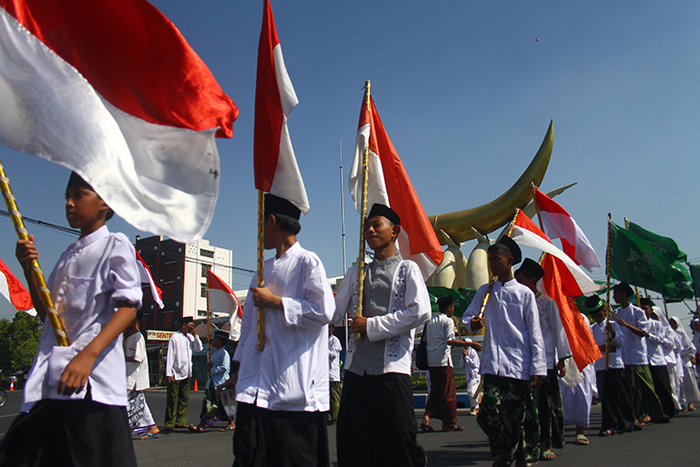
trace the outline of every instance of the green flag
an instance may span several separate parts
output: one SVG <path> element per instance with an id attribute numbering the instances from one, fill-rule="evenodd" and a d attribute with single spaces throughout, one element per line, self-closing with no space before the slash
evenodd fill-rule
<path id="1" fill-rule="evenodd" d="M 687 260 L 687 255 L 679 249 L 677 244 L 673 239 L 659 235 L 649 231 L 634 223 L 628 221 L 628 231 L 633 233 L 645 240 L 658 251 L 669 265 L 671 269 L 671 281 L 665 287 L 664 297 L 676 299 L 691 298 L 694 296 L 693 285 L 693 281 L 688 268 L 685 264 Z"/>
<path id="2" fill-rule="evenodd" d="M 453 299 L 455 307 L 455 311 L 454 316 L 461 318 L 463 314 L 473 299 L 476 293 L 475 289 L 464 288 L 452 289 L 444 287 L 435 287 L 431 286 L 427 288 L 430 296 L 433 313 L 439 313 L 439 308 L 437 304 L 437 299 L 443 296 L 450 295 Z"/>
<path id="3" fill-rule="evenodd" d="M 674 274 L 669 264 L 662 255 L 647 241 L 641 237 L 620 227 L 610 221 L 610 275 L 620 281 L 658 292 L 665 295 L 670 291 L 675 291 L 673 284 Z M 667 290 L 670 286 L 671 290 Z"/>
<path id="4" fill-rule="evenodd" d="M 629 225 L 628 230 L 649 242 L 664 258 L 667 262 L 672 263 L 678 261 L 687 262 L 687 254 L 679 250 L 678 246 L 674 240 L 668 237 L 664 237 L 651 232 L 632 222 L 628 222 Z"/>
<path id="5" fill-rule="evenodd" d="M 693 280 L 694 290 L 695 296 L 700 298 L 700 265 L 693 265 L 689 264 L 690 272 L 691 270 L 691 275 Z"/>

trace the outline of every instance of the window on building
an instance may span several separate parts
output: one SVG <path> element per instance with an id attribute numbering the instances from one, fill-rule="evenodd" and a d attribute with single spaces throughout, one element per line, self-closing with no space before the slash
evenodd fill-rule
<path id="1" fill-rule="evenodd" d="M 210 265 L 204 264 L 202 264 L 201 267 L 201 277 L 206 278 L 208 277 L 208 272 L 210 268 Z"/>
<path id="2" fill-rule="evenodd" d="M 201 297 L 206 298 L 207 294 L 207 284 L 205 283 L 201 284 L 200 283 L 201 289 Z"/>
<path id="3" fill-rule="evenodd" d="M 206 257 L 210 258 L 214 258 L 214 251 L 210 250 L 200 249 L 200 255 Z"/>
<path id="4" fill-rule="evenodd" d="M 162 287 L 163 292 L 162 297 L 163 300 L 168 300 L 172 299 L 174 295 L 175 284 L 174 282 L 170 282 L 168 283 L 164 283 Z"/>
<path id="5" fill-rule="evenodd" d="M 198 310 L 198 316 L 202 317 L 206 317 L 207 313 L 205 310 Z"/>

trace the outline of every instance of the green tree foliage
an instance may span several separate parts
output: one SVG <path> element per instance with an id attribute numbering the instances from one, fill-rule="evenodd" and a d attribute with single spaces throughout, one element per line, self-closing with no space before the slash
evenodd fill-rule
<path id="1" fill-rule="evenodd" d="M 23 312 L 17 312 L 11 322 L 4 319 L 0 321 L 0 368 L 13 371 L 22 370 L 28 370 L 31 366 L 36 355 L 42 330 L 42 325 L 35 316 L 33 317 Z"/>

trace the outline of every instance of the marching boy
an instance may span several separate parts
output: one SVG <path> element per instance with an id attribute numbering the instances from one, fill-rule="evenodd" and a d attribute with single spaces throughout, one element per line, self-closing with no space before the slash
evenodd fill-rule
<path id="1" fill-rule="evenodd" d="M 70 347 L 58 347 L 49 323 L 45 322 L 37 354 L 27 380 L 22 410 L 0 445 L 0 465 L 21 465 L 136 466 L 136 460 L 131 439 L 126 409 L 127 401 L 125 358 L 122 343 L 122 333 L 134 319 L 142 299 L 141 285 L 133 247 L 125 235 L 109 232 L 106 222 L 114 213 L 85 180 L 72 172 L 66 191 L 66 218 L 72 228 L 80 229 L 80 238 L 62 254 L 47 282 L 60 317 L 65 325 Z M 32 235 L 29 240 L 17 241 L 16 255 L 25 272 L 36 311 L 43 321 L 46 317 L 46 312 L 31 276 L 31 261 L 39 257 Z"/>

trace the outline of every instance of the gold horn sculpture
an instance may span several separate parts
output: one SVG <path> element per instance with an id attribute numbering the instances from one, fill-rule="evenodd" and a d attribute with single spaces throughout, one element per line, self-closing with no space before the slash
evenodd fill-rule
<path id="1" fill-rule="evenodd" d="M 445 237 L 440 233 L 441 229 L 448 234 L 454 242 L 464 242 L 475 238 L 472 227 L 485 234 L 492 232 L 504 225 L 511 220 L 516 208 L 524 208 L 532 198 L 531 183 L 539 187 L 545 174 L 551 156 L 553 145 L 553 121 L 551 121 L 544 139 L 537 153 L 528 167 L 512 187 L 495 200 L 477 207 L 460 211 L 430 216 L 428 217 L 442 244 L 446 244 Z"/>

